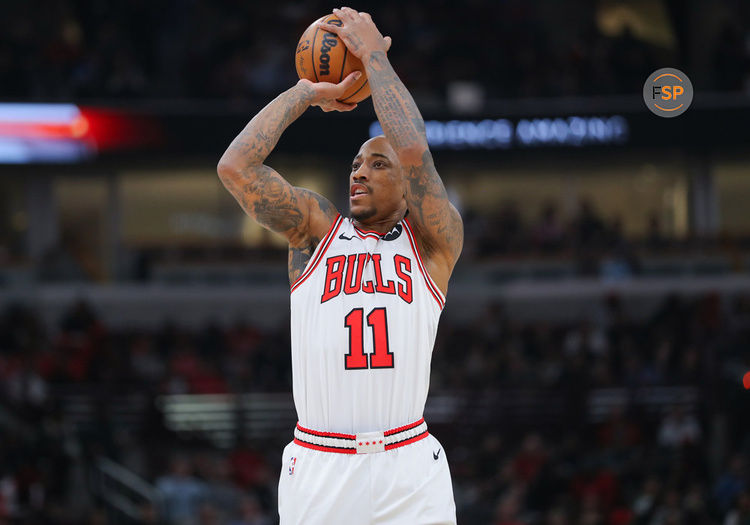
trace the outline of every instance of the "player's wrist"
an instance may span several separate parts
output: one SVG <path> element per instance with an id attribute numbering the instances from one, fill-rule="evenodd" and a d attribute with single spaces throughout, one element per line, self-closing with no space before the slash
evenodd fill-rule
<path id="1" fill-rule="evenodd" d="M 311 82 L 307 80 L 301 79 L 290 89 L 294 91 L 299 94 L 303 101 L 304 101 L 311 105 L 316 101 L 318 94 Z"/>
<path id="2" fill-rule="evenodd" d="M 388 59 L 386 51 L 381 49 L 376 49 L 368 52 L 362 55 L 361 61 L 365 67 L 366 72 L 368 72 L 374 68 L 380 70 L 385 63 L 388 63 Z"/>

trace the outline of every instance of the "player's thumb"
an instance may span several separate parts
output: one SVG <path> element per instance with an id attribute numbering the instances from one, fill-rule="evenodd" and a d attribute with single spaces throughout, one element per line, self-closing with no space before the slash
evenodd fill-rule
<path id="1" fill-rule="evenodd" d="M 357 81 L 361 77 L 362 73 L 361 71 L 354 71 L 347 76 L 339 85 L 345 90 Z"/>
<path id="2" fill-rule="evenodd" d="M 385 39 L 384 40 L 386 45 L 386 50 L 387 52 L 390 48 L 391 47 L 392 41 L 391 37 L 387 36 L 383 38 Z"/>

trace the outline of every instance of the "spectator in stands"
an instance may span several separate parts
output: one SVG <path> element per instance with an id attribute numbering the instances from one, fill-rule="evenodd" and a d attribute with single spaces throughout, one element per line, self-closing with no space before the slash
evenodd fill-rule
<path id="1" fill-rule="evenodd" d="M 229 522 L 229 525 L 271 525 L 272 521 L 268 515 L 263 510 L 257 498 L 250 494 L 246 494 L 241 499 L 239 516 L 235 519 Z"/>
<path id="2" fill-rule="evenodd" d="M 685 513 L 683 508 L 680 503 L 680 493 L 675 489 L 669 489 L 666 493 L 664 498 L 660 505 L 656 508 L 650 524 L 657 525 L 682 525 L 685 521 Z"/>
<path id="3" fill-rule="evenodd" d="M 12 100 L 55 100 L 147 97 L 153 99 L 193 97 L 254 100 L 289 84 L 293 71 L 289 52 L 306 26 L 330 6 L 318 2 L 277 4 L 273 11 L 256 4 L 220 3 L 198 0 L 181 5 L 175 16 L 165 17 L 148 10 L 144 2 L 121 2 L 102 10 L 94 3 L 59 0 L 41 12 L 28 2 L 17 2 L 7 8 L 0 23 L 0 97 Z M 452 24 L 462 14 L 459 4 L 444 2 L 429 10 L 414 0 L 403 2 L 385 0 L 373 12 L 401 45 L 392 51 L 397 70 L 406 72 L 409 88 L 426 98 L 441 95 L 435 88 L 456 80 L 477 82 L 491 98 L 625 94 L 643 83 L 643 71 L 653 71 L 662 63 L 677 63 L 676 52 L 638 38 L 625 22 L 617 34 L 604 33 L 599 22 L 606 4 L 586 4 L 568 25 L 555 24 L 558 11 L 539 5 L 523 7 L 517 2 L 475 4 L 485 15 L 470 28 Z M 747 12 L 742 3 L 721 2 L 730 13 L 726 27 L 711 33 L 705 45 L 714 56 L 711 89 L 739 91 L 747 88 Z M 690 49 L 692 33 L 678 33 L 677 48 Z M 472 49 L 476 60 L 466 60 L 465 49 Z M 515 53 L 496 53 L 496 49 L 515 49 Z"/>
<path id="4" fill-rule="evenodd" d="M 521 507 L 521 492 L 517 489 L 511 489 L 501 499 L 498 504 L 496 510 L 495 519 L 492 525 L 527 525 L 527 522 L 518 517 Z"/>
<path id="5" fill-rule="evenodd" d="M 222 523 L 226 523 L 230 519 L 239 515 L 242 496 L 242 492 L 237 485 L 232 482 L 231 475 L 230 466 L 227 458 L 217 455 L 213 455 L 207 459 L 206 471 L 204 475 L 206 486 L 205 500 L 207 504 L 214 508 L 219 516 Z"/>
<path id="6" fill-rule="evenodd" d="M 456 407 L 456 436 L 447 431 L 446 450 L 455 460 L 456 501 L 462 524 L 506 523 L 531 525 L 592 523 L 646 525 L 661 523 L 742 525 L 750 514 L 745 423 L 747 393 L 737 381 L 747 366 L 748 301 L 738 300 L 730 312 L 718 307 L 714 298 L 669 298 L 651 317 L 626 312 L 626 302 L 610 296 L 603 320 L 588 324 L 515 319 L 497 302 L 467 321 L 448 317 L 434 353 L 435 368 L 444 371 L 439 389 L 477 402 Z M 218 522 L 236 525 L 268 525 L 272 520 L 275 465 L 267 460 L 267 443 L 253 439 L 229 452 L 199 443 L 201 454 L 176 459 L 165 475 L 158 468 L 163 451 L 177 450 L 193 435 L 177 435 L 162 428 L 162 415 L 151 397 L 139 431 L 123 432 L 112 397 L 104 393 L 146 392 L 173 378 L 188 385 L 196 366 L 213 360 L 207 351 L 215 345 L 240 362 L 246 358 L 261 375 L 271 371 L 271 388 L 285 388 L 287 353 L 268 351 L 286 345 L 280 330 L 210 327 L 113 330 L 104 325 L 90 306 L 79 304 L 64 314 L 64 320 L 49 332 L 33 309 L 14 307 L 0 316 L 0 513 L 33 516 L 31 523 L 76 522 L 88 515 L 99 520 L 107 515 L 80 496 L 93 490 L 82 483 L 72 483 L 74 462 L 66 451 L 75 440 L 62 432 L 85 414 L 64 415 L 70 383 L 75 383 L 74 405 L 87 396 L 97 400 L 78 434 L 83 463 L 101 453 L 141 473 L 166 496 L 160 518 L 144 507 L 142 521 L 154 523 L 161 518 L 174 523 Z M 713 450 L 701 434 L 707 423 L 701 412 L 671 408 L 661 419 L 629 405 L 609 414 L 591 410 L 592 389 L 600 383 L 598 367 L 606 367 L 613 383 L 638 391 L 641 386 L 664 387 L 681 378 L 679 364 L 704 355 L 709 349 L 727 369 L 700 366 L 704 388 L 722 384 L 700 399 L 707 405 L 718 402 L 731 425 L 723 452 L 732 459 L 716 477 L 708 466 Z M 48 401 L 32 414 L 5 390 L 22 359 L 45 381 L 49 400 L 63 404 L 61 413 Z M 525 419 L 526 402 L 551 391 L 550 404 L 538 413 L 555 415 L 551 421 Z M 80 351 L 98 365 L 80 367 L 80 374 L 54 373 L 56 363 L 68 364 Z M 34 432 L 33 440 L 4 425 L 6 415 L 16 412 Z M 151 364 L 181 355 L 186 348 L 189 358 L 171 370 Z M 96 358 L 113 346 L 129 365 L 121 367 L 117 360 Z M 466 435 L 475 436 L 479 446 L 465 447 Z M 142 459 L 129 459 L 135 446 L 144 452 Z M 233 387 L 242 390 L 248 385 L 239 380 Z M 479 423 L 486 412 L 492 424 Z M 727 403 L 729 390 L 738 396 Z"/>
<path id="7" fill-rule="evenodd" d="M 750 492 L 745 491 L 738 496 L 737 502 L 727 514 L 725 519 L 722 525 L 750 525 Z"/>
<path id="8" fill-rule="evenodd" d="M 700 441 L 701 435 L 701 431 L 700 426 L 695 416 L 690 413 L 686 413 L 684 409 L 678 406 L 673 408 L 663 419 L 659 429 L 658 437 L 658 441 L 661 446 L 670 449 L 676 449 L 688 445 L 695 445 Z"/>
<path id="9" fill-rule="evenodd" d="M 551 253 L 558 252 L 562 248 L 565 234 L 563 225 L 559 215 L 558 207 L 555 202 L 549 201 L 543 207 L 540 216 L 532 229 L 532 236 L 534 244 L 544 253 Z"/>
<path id="10" fill-rule="evenodd" d="M 547 460 L 542 439 L 538 434 L 529 434 L 524 439 L 519 451 L 513 460 L 513 467 L 514 478 L 526 484 L 530 483 L 535 479 Z"/>
<path id="11" fill-rule="evenodd" d="M 730 459 L 728 467 L 720 475 L 714 487 L 713 494 L 719 508 L 722 512 L 726 512 L 732 507 L 739 496 L 748 490 L 748 483 L 745 458 L 741 454 L 736 454 Z"/>
<path id="12" fill-rule="evenodd" d="M 194 525 L 200 508 L 206 497 L 206 489 L 205 484 L 192 475 L 192 464 L 183 456 L 175 456 L 171 459 L 168 472 L 156 480 L 156 487 L 163 499 L 163 514 L 168 522 L 175 525 Z"/>
<path id="13" fill-rule="evenodd" d="M 5 386 L 10 400 L 20 406 L 28 407 L 26 409 L 39 409 L 48 401 L 48 387 L 46 382 L 34 369 L 31 356 L 25 356 L 20 359 L 15 368 L 7 376 Z"/>
<path id="14" fill-rule="evenodd" d="M 640 493 L 633 499 L 632 507 L 637 523 L 641 523 L 645 524 L 650 523 L 655 512 L 659 501 L 661 500 L 662 485 L 657 476 L 651 475 L 643 481 Z"/>
<path id="15" fill-rule="evenodd" d="M 666 243 L 666 238 L 662 230 L 661 222 L 658 212 L 652 211 L 648 216 L 648 222 L 646 238 L 646 245 L 650 250 L 655 251 L 663 249 Z"/>

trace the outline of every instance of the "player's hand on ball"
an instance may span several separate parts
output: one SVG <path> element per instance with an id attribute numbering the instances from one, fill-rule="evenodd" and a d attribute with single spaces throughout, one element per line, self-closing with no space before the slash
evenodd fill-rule
<path id="1" fill-rule="evenodd" d="M 357 103 L 344 103 L 337 100 L 355 83 L 362 73 L 357 71 L 351 73 L 338 84 L 326 82 L 312 82 L 306 79 L 302 79 L 298 82 L 305 85 L 313 89 L 314 93 L 314 98 L 311 105 L 320 107 L 324 112 L 337 111 L 351 111 L 357 107 Z"/>
<path id="2" fill-rule="evenodd" d="M 348 7 L 339 8 L 332 11 L 342 22 L 341 26 L 319 22 L 318 26 L 322 29 L 334 33 L 341 39 L 352 54 L 363 61 L 372 53 L 378 51 L 387 52 L 391 45 L 391 38 L 382 36 L 368 13 L 356 11 Z"/>

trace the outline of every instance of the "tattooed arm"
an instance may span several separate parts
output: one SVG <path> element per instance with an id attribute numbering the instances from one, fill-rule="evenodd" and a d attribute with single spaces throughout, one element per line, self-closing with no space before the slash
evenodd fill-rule
<path id="1" fill-rule="evenodd" d="M 357 104 L 344 104 L 335 100 L 358 78 L 359 73 L 350 75 L 339 84 L 315 83 L 303 80 L 277 97 L 255 116 L 232 142 L 220 160 L 217 169 L 221 181 L 243 208 L 245 212 L 267 229 L 284 235 L 289 240 L 289 282 L 294 282 L 301 273 L 321 239 L 326 234 L 337 214 L 335 207 L 325 198 L 309 190 L 292 186 L 274 170 L 263 163 L 276 145 L 283 131 L 312 105 L 320 106 L 324 111 L 347 111 L 355 108 Z"/>
<path id="2" fill-rule="evenodd" d="M 423 119 L 412 97 L 393 69 L 385 53 L 390 46 L 390 37 L 382 37 L 368 13 L 359 13 L 350 8 L 345 7 L 333 11 L 342 21 L 342 27 L 321 23 L 320 27 L 337 34 L 344 42 L 351 53 L 361 59 L 365 67 L 376 113 L 387 139 L 398 155 L 406 181 L 406 197 L 411 221 L 415 227 L 421 250 L 426 255 L 428 268 L 439 286 L 446 292 L 448 279 L 461 252 L 463 241 L 463 225 L 459 213 L 449 201 L 444 185 L 436 170 L 428 147 Z"/>

